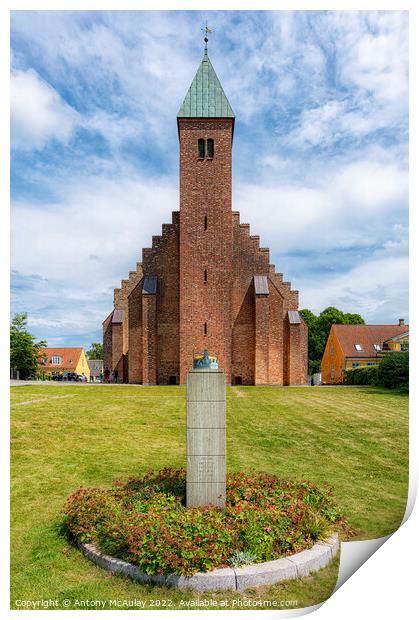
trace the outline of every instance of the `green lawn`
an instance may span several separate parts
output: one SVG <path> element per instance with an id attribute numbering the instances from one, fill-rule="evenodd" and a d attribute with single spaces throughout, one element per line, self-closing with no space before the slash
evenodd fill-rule
<path id="1" fill-rule="evenodd" d="M 337 576 L 338 561 L 308 578 L 247 592 L 243 595 L 221 592 L 207 596 L 167 589 L 146 587 L 106 573 L 89 562 L 60 535 L 58 524 L 60 510 L 67 496 L 79 486 L 109 486 L 113 480 L 168 466 L 185 466 L 185 387 L 29 385 L 11 388 L 12 460 L 11 608 L 17 608 L 20 600 L 57 600 L 59 609 L 65 608 L 65 598 L 71 601 L 68 608 L 78 608 L 76 600 L 106 600 L 105 609 L 115 608 L 114 600 L 142 600 L 146 609 L 155 608 L 154 600 L 174 610 L 211 599 L 215 606 L 201 608 L 233 608 L 233 600 L 284 601 L 284 605 L 301 607 L 315 604 L 327 598 L 333 590 Z M 384 536 L 398 528 L 404 514 L 408 482 L 408 400 L 406 396 L 382 389 L 345 387 L 313 388 L 228 387 L 227 411 L 228 467 L 230 471 L 253 468 L 278 474 L 286 478 L 308 479 L 316 483 L 328 482 L 333 486 L 335 495 L 358 539 Z"/>

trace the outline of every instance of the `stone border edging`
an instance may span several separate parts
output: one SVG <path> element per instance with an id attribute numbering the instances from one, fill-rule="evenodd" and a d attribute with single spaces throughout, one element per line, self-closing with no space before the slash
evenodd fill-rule
<path id="1" fill-rule="evenodd" d="M 288 557 L 267 562 L 249 565 L 241 568 L 226 568 L 218 569 L 208 572 L 199 572 L 190 577 L 180 576 L 172 574 L 167 576 L 159 575 L 148 575 L 144 573 L 135 565 L 102 553 L 95 545 L 86 543 L 77 543 L 84 555 L 100 567 L 111 572 L 123 575 L 143 584 L 175 587 L 179 589 L 190 589 L 201 592 L 229 589 L 239 591 L 252 587 L 277 583 L 281 581 L 303 577 L 328 565 L 339 551 L 339 539 L 338 534 L 334 533 L 326 541 L 317 543 L 311 548 Z"/>

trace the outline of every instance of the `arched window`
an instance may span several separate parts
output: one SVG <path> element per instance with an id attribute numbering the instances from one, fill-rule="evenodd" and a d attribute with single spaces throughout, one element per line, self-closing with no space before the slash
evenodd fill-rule
<path id="1" fill-rule="evenodd" d="M 207 142 L 207 157 L 208 159 L 212 159 L 214 156 L 214 140 L 212 139 L 208 139 Z"/>
<path id="2" fill-rule="evenodd" d="M 205 143 L 204 139 L 199 139 L 198 142 L 198 156 L 201 160 L 202 159 L 205 157 Z"/>
<path id="3" fill-rule="evenodd" d="M 62 359 L 61 356 L 57 355 L 53 355 L 51 360 L 52 364 L 57 365 L 61 364 Z"/>

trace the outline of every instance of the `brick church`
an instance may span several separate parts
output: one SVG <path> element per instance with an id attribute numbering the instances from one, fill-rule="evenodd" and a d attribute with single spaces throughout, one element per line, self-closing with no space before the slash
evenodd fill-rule
<path id="1" fill-rule="evenodd" d="M 104 365 L 118 382 L 153 384 L 184 384 L 195 354 L 202 354 L 204 349 L 216 356 L 229 384 L 264 385 L 299 385 L 307 382 L 307 327 L 298 311 L 298 294 L 269 261 L 269 249 L 259 247 L 259 237 L 250 234 L 249 225 L 240 222 L 240 213 L 232 210 L 232 150 L 235 116 L 205 50 L 204 56 L 177 116 L 180 151 L 180 210 L 172 212 L 172 223 L 162 225 L 162 234 L 152 238 L 152 247 L 143 249 L 142 260 L 114 292 L 114 308 L 103 323 Z"/>

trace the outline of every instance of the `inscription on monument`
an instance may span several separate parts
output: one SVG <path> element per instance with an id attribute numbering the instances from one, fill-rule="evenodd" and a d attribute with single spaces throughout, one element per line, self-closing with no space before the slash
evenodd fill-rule
<path id="1" fill-rule="evenodd" d="M 214 459 L 211 457 L 204 457 L 200 456 L 198 463 L 198 482 L 205 481 L 215 481 L 215 471 L 216 471 Z"/>

